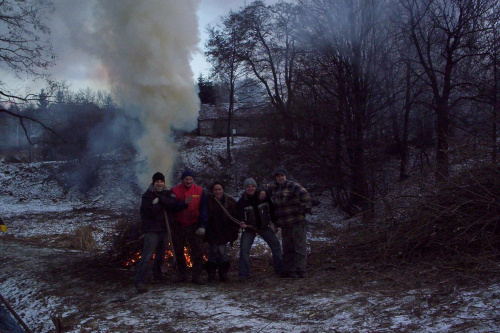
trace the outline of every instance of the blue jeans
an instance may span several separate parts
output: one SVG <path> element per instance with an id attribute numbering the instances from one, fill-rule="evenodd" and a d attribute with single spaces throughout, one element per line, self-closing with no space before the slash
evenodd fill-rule
<path id="1" fill-rule="evenodd" d="M 227 253 L 227 244 L 219 245 L 213 244 L 209 244 L 209 249 L 207 261 L 213 263 L 220 264 L 224 262 L 228 262 L 229 260 Z"/>
<path id="2" fill-rule="evenodd" d="M 250 251 L 257 233 L 256 231 L 248 228 L 244 230 L 241 236 L 240 245 L 239 274 L 241 276 L 247 277 L 249 275 L 250 265 Z M 282 252 L 280 243 L 278 238 L 275 232 L 270 228 L 264 230 L 259 232 L 258 233 L 271 249 L 275 274 L 280 274 L 282 270 Z"/>
<path id="3" fill-rule="evenodd" d="M 24 330 L 19 326 L 17 322 L 4 307 L 0 303 L 0 331 L 6 333 L 24 333 Z"/>
<path id="4" fill-rule="evenodd" d="M 150 261 L 154 253 L 155 257 L 153 264 L 153 279 L 162 279 L 163 273 L 161 269 L 163 262 L 166 250 L 167 240 L 167 232 L 160 233 L 148 232 L 144 234 L 143 247 L 134 282 L 135 285 L 142 284 L 146 284 L 147 273 Z"/>

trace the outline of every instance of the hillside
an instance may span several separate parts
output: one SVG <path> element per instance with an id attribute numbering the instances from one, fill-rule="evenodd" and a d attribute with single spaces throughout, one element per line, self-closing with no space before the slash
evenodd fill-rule
<path id="1" fill-rule="evenodd" d="M 272 276 L 269 250 L 258 236 L 252 252 L 251 278 L 245 283 L 237 282 L 236 265 L 239 247 L 237 242 L 231 250 L 230 282 L 199 286 L 172 283 L 173 271 L 169 266 L 164 267 L 169 281 L 165 284 L 155 284 L 147 294 L 137 294 L 132 282 L 135 266 L 105 260 L 119 232 L 118 225 L 135 225 L 138 221 L 139 198 L 143 190 L 132 181 L 132 164 L 126 157 L 117 154 L 106 157 L 93 188 L 84 194 L 60 179 L 68 164 L 55 162 L 21 163 L 3 158 L 0 163 L 0 214 L 10 231 L 0 234 L 0 292 L 34 332 L 192 332 L 489 332 L 500 331 L 498 275 L 490 272 L 486 275 L 437 265 L 430 261 L 408 263 L 392 258 L 387 261 L 353 260 L 355 254 L 369 254 L 359 244 L 347 246 L 351 236 L 347 233 L 360 223 L 354 218 L 349 219 L 332 207 L 326 194 L 313 192 L 317 204 L 308 219 L 309 276 L 304 279 L 278 279 Z M 229 194 L 238 196 L 242 179 L 254 175 L 248 167 L 255 139 L 239 138 L 234 147 L 236 166 L 230 167 L 224 164 L 224 139 L 184 138 L 182 144 L 181 159 L 177 168 L 190 167 L 198 174 L 198 182 L 206 187 L 216 178 L 229 177 Z M 365 244 L 373 250 L 378 248 L 372 244 Z M 256 177 L 260 181 L 268 180 L 263 176 Z"/>

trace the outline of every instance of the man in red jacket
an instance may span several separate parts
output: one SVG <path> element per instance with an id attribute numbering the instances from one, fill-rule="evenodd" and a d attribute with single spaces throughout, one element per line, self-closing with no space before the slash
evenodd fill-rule
<path id="1" fill-rule="evenodd" d="M 176 255 L 179 274 L 179 281 L 183 282 L 187 281 L 187 270 L 184 252 L 184 248 L 189 242 L 190 252 L 190 257 L 193 264 L 192 271 L 192 282 L 196 284 L 204 284 L 201 278 L 204 263 L 202 245 L 208 218 L 207 199 L 202 187 L 194 184 L 194 174 L 189 170 L 185 170 L 182 174 L 181 179 L 181 183 L 174 187 L 172 191 L 179 201 L 184 201 L 187 197 L 192 197 L 192 201 L 188 203 L 188 208 L 184 210 L 174 214 L 174 224 L 172 232 L 174 250 Z"/>

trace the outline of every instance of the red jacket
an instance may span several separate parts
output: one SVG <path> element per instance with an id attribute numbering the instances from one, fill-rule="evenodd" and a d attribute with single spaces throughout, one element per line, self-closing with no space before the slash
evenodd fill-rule
<path id="1" fill-rule="evenodd" d="M 193 200 L 188 204 L 188 208 L 180 212 L 174 214 L 174 221 L 184 226 L 188 226 L 200 222 L 200 227 L 205 228 L 207 223 L 208 216 L 207 207 L 207 200 L 202 188 L 194 183 L 188 190 L 182 183 L 172 188 L 172 191 L 175 195 L 179 201 L 183 201 L 189 196 L 193 195 Z"/>

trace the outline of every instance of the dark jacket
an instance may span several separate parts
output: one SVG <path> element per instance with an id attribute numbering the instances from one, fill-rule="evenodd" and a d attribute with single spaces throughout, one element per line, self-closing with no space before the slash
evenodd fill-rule
<path id="1" fill-rule="evenodd" d="M 239 229 L 239 224 L 231 220 L 216 201 L 214 195 L 208 195 L 208 222 L 206 230 L 205 239 L 209 244 L 222 245 L 233 242 L 238 239 Z M 228 212 L 232 216 L 236 218 L 236 201 L 225 194 L 224 195 L 220 202 Z"/>
<path id="2" fill-rule="evenodd" d="M 270 223 L 274 220 L 274 207 L 269 197 L 267 195 L 265 200 L 261 202 L 258 200 L 260 191 L 258 188 L 254 195 L 250 196 L 245 192 L 242 194 L 237 203 L 237 216 L 238 220 L 243 221 L 248 225 L 250 225 L 258 231 L 266 229 L 270 227 Z"/>
<path id="3" fill-rule="evenodd" d="M 152 183 L 143 195 L 140 210 L 142 226 L 142 232 L 167 232 L 164 209 L 171 224 L 173 221 L 173 212 L 177 212 L 187 208 L 188 206 L 184 201 L 178 201 L 172 191 L 168 190 L 165 188 L 157 193 Z M 159 199 L 158 204 L 152 204 L 155 198 Z"/>

